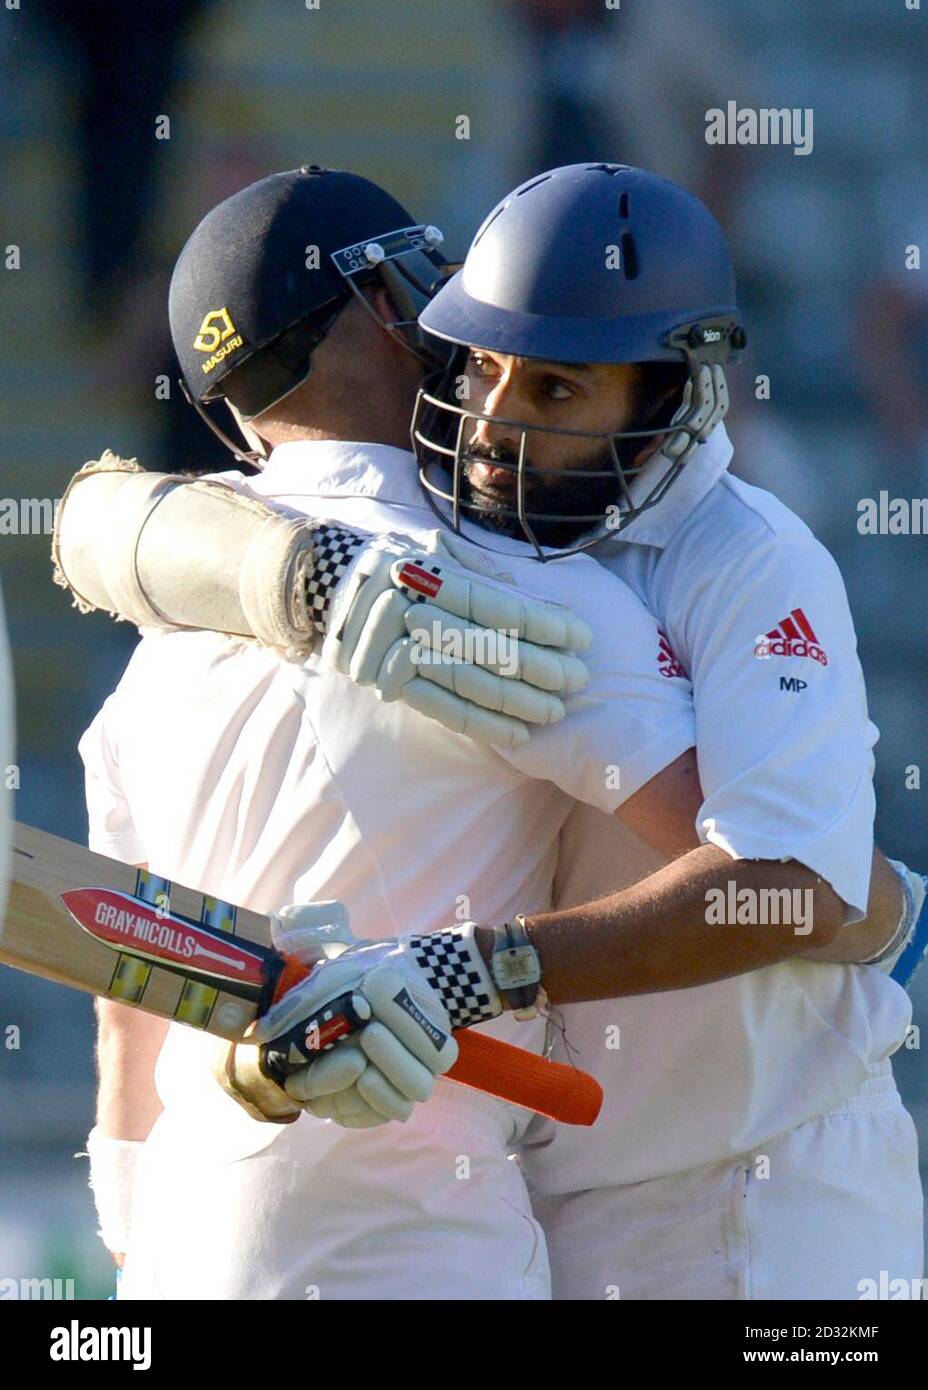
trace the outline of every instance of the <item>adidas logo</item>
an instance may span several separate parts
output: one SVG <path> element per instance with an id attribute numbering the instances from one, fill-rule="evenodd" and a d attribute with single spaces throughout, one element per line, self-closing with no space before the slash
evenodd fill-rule
<path id="1" fill-rule="evenodd" d="M 754 656 L 765 660 L 772 656 L 809 657 L 824 665 L 828 664 L 827 656 L 802 609 L 797 607 L 773 629 L 756 639 Z"/>
<path id="2" fill-rule="evenodd" d="M 687 673 L 677 657 L 664 630 L 659 627 L 659 647 L 657 660 L 662 675 L 668 678 L 679 677 L 688 678 Z"/>

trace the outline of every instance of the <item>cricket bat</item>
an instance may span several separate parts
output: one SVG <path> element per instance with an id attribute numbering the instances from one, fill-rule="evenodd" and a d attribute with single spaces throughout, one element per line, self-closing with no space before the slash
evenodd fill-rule
<path id="1" fill-rule="evenodd" d="M 267 916 L 213 898 L 23 824 L 14 824 L 9 902 L 0 934 L 1 963 L 239 1042 L 250 1025 L 311 969 L 274 949 Z M 592 1076 L 482 1034 L 457 1029 L 458 1058 L 448 1078 L 565 1123 L 591 1126 L 600 1110 L 603 1091 Z M 363 1024 L 345 995 L 332 1003 L 314 1026 L 313 1046 L 320 1051 Z"/>

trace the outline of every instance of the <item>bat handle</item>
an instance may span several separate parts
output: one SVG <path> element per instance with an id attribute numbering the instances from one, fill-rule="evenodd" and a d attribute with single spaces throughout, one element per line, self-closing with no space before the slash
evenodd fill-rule
<path id="1" fill-rule="evenodd" d="M 316 1056 L 332 1047 L 342 1038 L 363 1028 L 371 1017 L 371 1009 L 365 998 L 352 990 L 330 1001 L 263 1048 L 263 1067 L 267 1074 L 279 1082 L 289 1074 L 312 1061 Z"/>
<path id="2" fill-rule="evenodd" d="M 573 1067 L 558 1063 L 488 1035 L 468 1030 L 456 1030 L 454 1035 L 459 1047 L 459 1058 L 447 1074 L 448 1079 L 488 1093 L 504 1101 L 529 1109 L 562 1123 L 591 1127 L 602 1107 L 603 1093 L 601 1086 L 591 1075 Z"/>
<path id="3" fill-rule="evenodd" d="M 595 1122 L 604 1098 L 601 1086 L 592 1076 L 575 1068 L 545 1058 L 482 1033 L 459 1029 L 453 1033 L 459 1049 L 459 1056 L 446 1078 L 566 1124 L 589 1126 Z M 363 1026 L 366 1021 L 358 1014 L 358 994 L 346 994 L 325 1006 L 326 1019 L 316 1016 L 303 1022 L 298 1030 L 302 1037 L 292 1039 L 298 1052 L 309 1046 L 310 1053 L 325 1049 L 343 1036 Z M 275 1001 L 312 972 L 311 968 L 290 955 L 286 957 L 274 991 Z M 275 1042 L 275 1059 L 285 1074 L 297 1064 L 291 1056 L 289 1062 Z"/>

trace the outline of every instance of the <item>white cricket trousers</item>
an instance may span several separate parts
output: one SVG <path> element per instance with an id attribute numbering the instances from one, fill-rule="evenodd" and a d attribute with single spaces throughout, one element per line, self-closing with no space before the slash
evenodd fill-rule
<path id="1" fill-rule="evenodd" d="M 544 1239 L 533 1216 L 521 1171 L 507 1156 L 518 1113 L 498 1102 L 441 1081 L 432 1100 L 405 1123 L 352 1131 L 305 1115 L 288 1127 L 253 1125 L 261 1136 L 237 1154 L 179 1113 L 163 1112 L 144 1146 L 136 1171 L 131 1234 L 119 1299 L 447 1300 L 546 1300 L 551 1295 Z"/>
<path id="2" fill-rule="evenodd" d="M 915 1126 L 901 1102 L 888 1064 L 847 1102 L 770 1142 L 760 1150 L 726 1162 L 631 1185 L 535 1199 L 533 1205 L 547 1237 L 555 1300 L 856 1300 L 865 1297 L 916 1297 L 923 1272 L 923 1216 Z"/>

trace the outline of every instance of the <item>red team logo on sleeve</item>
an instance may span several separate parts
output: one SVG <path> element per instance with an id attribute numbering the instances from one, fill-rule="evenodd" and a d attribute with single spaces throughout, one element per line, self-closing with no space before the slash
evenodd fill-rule
<path id="1" fill-rule="evenodd" d="M 683 678 L 688 678 L 688 674 L 676 655 L 666 633 L 662 628 L 658 628 L 659 638 L 659 648 L 657 658 L 661 674 L 668 678 L 678 677 Z"/>
<path id="2" fill-rule="evenodd" d="M 799 657 L 811 658 L 823 665 L 828 665 L 828 658 L 802 608 L 795 608 L 778 625 L 756 640 L 754 656 L 764 659 L 774 656 Z"/>

